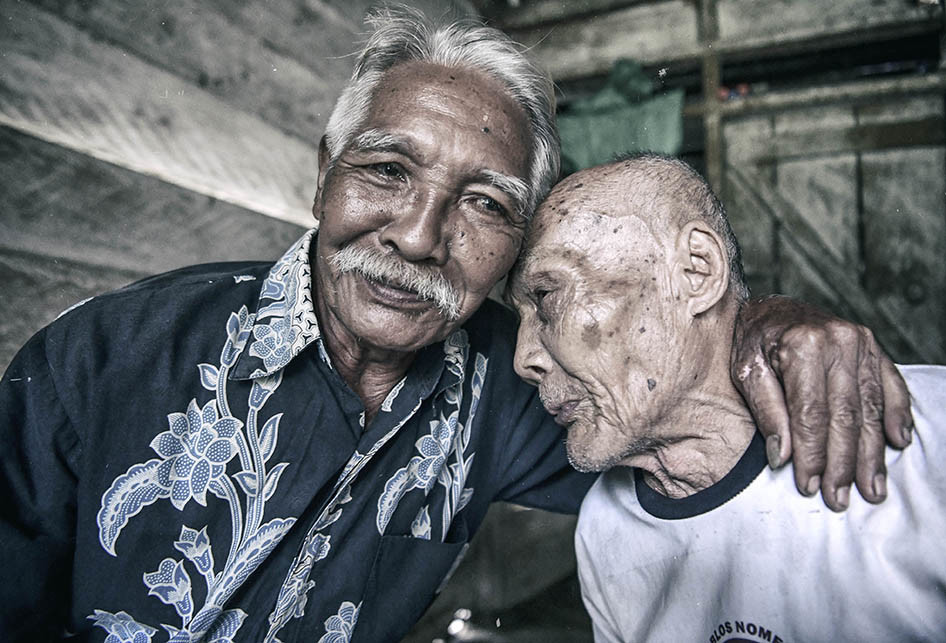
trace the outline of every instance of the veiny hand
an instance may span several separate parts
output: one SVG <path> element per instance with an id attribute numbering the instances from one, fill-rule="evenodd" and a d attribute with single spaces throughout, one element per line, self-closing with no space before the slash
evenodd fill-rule
<path id="1" fill-rule="evenodd" d="M 742 309 L 735 329 L 731 363 L 733 381 L 746 400 L 760 430 L 765 437 L 768 462 L 774 469 L 793 457 L 796 486 L 804 494 L 813 495 L 820 486 L 825 503 L 836 512 L 848 507 L 852 480 L 864 499 L 877 504 L 886 497 L 885 441 L 897 448 L 905 448 L 912 439 L 913 422 L 908 391 L 900 375 L 867 328 L 837 318 L 813 306 L 785 297 L 773 296 L 750 301 Z"/>

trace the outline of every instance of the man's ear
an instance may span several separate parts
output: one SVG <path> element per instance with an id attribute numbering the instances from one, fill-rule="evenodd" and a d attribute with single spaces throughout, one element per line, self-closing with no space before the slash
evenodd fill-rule
<path id="1" fill-rule="evenodd" d="M 328 149 L 326 137 L 324 134 L 319 143 L 318 162 L 317 190 L 313 201 L 312 212 L 316 220 L 320 221 L 320 206 L 323 186 L 326 174 L 330 164 L 330 155 Z"/>
<path id="2" fill-rule="evenodd" d="M 677 290 L 686 304 L 688 314 L 694 317 L 712 308 L 726 294 L 729 283 L 729 264 L 724 242 L 716 232 L 706 223 L 700 220 L 694 220 L 685 224 L 677 236 L 675 252 L 676 264 L 675 277 Z"/>

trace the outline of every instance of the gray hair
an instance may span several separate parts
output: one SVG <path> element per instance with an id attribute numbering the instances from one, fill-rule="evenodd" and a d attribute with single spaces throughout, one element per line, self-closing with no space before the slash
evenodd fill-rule
<path id="1" fill-rule="evenodd" d="M 359 55 L 350 80 L 337 102 L 326 126 L 326 144 L 332 164 L 350 144 L 355 133 L 367 117 L 374 91 L 386 72 L 398 64 L 413 61 L 478 71 L 500 82 L 525 112 L 530 123 L 532 144 L 528 200 L 524 203 L 526 216 L 531 216 L 535 207 L 558 179 L 560 168 L 560 145 L 555 122 L 555 103 L 554 88 L 549 76 L 525 56 L 520 46 L 500 31 L 470 19 L 439 23 L 429 20 L 418 10 L 401 5 L 389 5 L 370 11 L 365 20 L 374 30 Z"/>
<path id="2" fill-rule="evenodd" d="M 750 294 L 744 273 L 741 249 L 730 224 L 724 207 L 706 179 L 689 164 L 677 158 L 649 152 L 620 155 L 615 162 L 627 162 L 631 170 L 651 182 L 655 189 L 654 199 L 684 217 L 680 223 L 685 223 L 688 215 L 695 215 L 703 219 L 723 240 L 729 263 L 729 290 L 739 303 L 746 301 Z"/>

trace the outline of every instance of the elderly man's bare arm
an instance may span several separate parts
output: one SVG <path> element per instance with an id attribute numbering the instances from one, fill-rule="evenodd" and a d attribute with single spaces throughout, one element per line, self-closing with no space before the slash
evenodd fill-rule
<path id="1" fill-rule="evenodd" d="M 886 496 L 886 479 L 883 453 L 886 442 L 901 449 L 910 443 L 913 423 L 908 390 L 890 359 L 879 346 L 869 329 L 837 318 L 813 306 L 785 297 L 773 296 L 750 301 L 741 310 L 734 333 L 731 370 L 734 383 L 746 399 L 759 428 L 767 440 L 767 455 L 772 468 L 781 466 L 792 457 L 796 483 L 801 493 L 815 494 L 820 486 L 826 504 L 834 510 L 845 510 L 848 505 L 852 480 L 866 501 L 881 502 Z"/>

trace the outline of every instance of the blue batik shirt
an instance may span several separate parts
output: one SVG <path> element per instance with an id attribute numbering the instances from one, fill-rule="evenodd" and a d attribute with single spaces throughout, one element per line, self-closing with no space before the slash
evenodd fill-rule
<path id="1" fill-rule="evenodd" d="M 534 389 L 518 380 L 511 367 L 516 324 L 506 310 L 490 301 L 447 340 L 421 350 L 406 377 L 390 391 L 375 419 L 365 427 L 363 405 L 334 370 L 322 343 L 313 305 L 309 253 L 314 234 L 311 230 L 275 264 L 217 264 L 188 268 L 152 278 L 82 304 L 39 332 L 19 353 L 0 384 L 2 470 L 0 641 L 79 640 L 112 643 L 270 641 L 395 641 L 408 631 L 431 601 L 495 499 L 561 511 L 576 511 L 590 480 L 571 471 L 565 459 L 561 433 L 539 405 Z"/>

